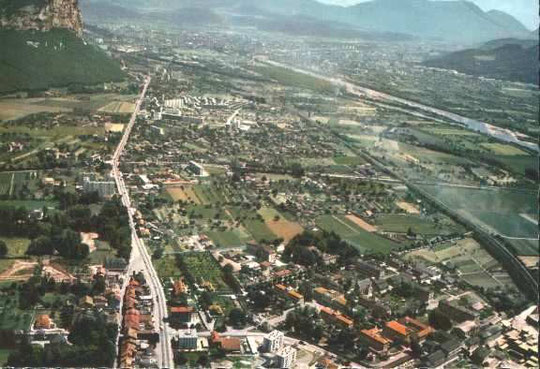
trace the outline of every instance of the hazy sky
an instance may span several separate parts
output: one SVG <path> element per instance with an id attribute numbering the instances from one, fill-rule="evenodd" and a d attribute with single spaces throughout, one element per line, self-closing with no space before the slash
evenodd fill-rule
<path id="1" fill-rule="evenodd" d="M 539 23 L 538 12 L 538 0 L 470 0 L 478 5 L 484 10 L 488 10 L 495 9 L 507 12 L 512 15 L 524 24 L 528 28 L 532 30 L 537 28 Z M 369 0 L 317 0 L 321 2 L 342 5 L 350 5 Z"/>

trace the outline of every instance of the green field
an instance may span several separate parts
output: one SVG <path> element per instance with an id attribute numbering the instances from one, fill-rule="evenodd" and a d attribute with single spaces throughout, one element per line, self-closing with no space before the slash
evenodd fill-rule
<path id="1" fill-rule="evenodd" d="M 356 156 L 337 156 L 339 157 L 334 157 L 334 162 L 339 165 L 358 165 L 365 164 L 365 160 L 363 158 Z"/>
<path id="2" fill-rule="evenodd" d="M 176 279 L 183 275 L 177 264 L 174 256 L 164 256 L 159 259 L 153 261 L 154 266 L 161 280 L 171 278 Z"/>
<path id="3" fill-rule="evenodd" d="M 510 156 L 518 156 L 525 155 L 528 154 L 524 151 L 518 148 L 511 145 L 498 143 L 482 143 L 481 145 L 492 152 L 497 155 Z"/>
<path id="4" fill-rule="evenodd" d="M 387 214 L 376 217 L 375 224 L 381 231 L 401 233 L 406 233 L 410 227 L 414 233 L 427 235 L 450 234 L 462 231 L 463 229 L 457 225 L 453 226 L 447 225 L 437 224 L 431 220 L 421 216 L 411 215 L 391 214 Z"/>
<path id="5" fill-rule="evenodd" d="M 505 236 L 514 237 L 529 237 L 533 238 L 537 237 L 537 228 L 534 223 L 520 216 L 520 214 L 537 214 L 537 201 L 535 192 L 500 189 L 495 190 L 489 189 L 476 189 L 444 187 L 428 185 L 423 185 L 422 188 L 435 196 L 441 201 L 465 217 L 474 222 Z"/>
<path id="6" fill-rule="evenodd" d="M 30 311 L 23 311 L 18 308 L 18 300 L 17 295 L 11 296 L 4 295 L 0 297 L 0 330 L 25 330 L 29 328 L 33 318 L 34 312 Z"/>
<path id="7" fill-rule="evenodd" d="M 29 244 L 31 240 L 23 238 L 10 238 L 0 237 L 0 240 L 5 242 L 8 248 L 8 252 L 7 257 L 20 257 L 24 256 Z"/>
<path id="8" fill-rule="evenodd" d="M 246 229 L 257 242 L 264 242 L 264 241 L 268 242 L 273 240 L 277 238 L 277 237 L 268 227 L 265 222 L 257 219 L 248 219 L 243 223 Z"/>
<path id="9" fill-rule="evenodd" d="M 207 231 L 206 234 L 214 243 L 218 247 L 231 247 L 240 246 L 244 244 L 240 238 L 238 232 L 232 231 Z"/>
<path id="10" fill-rule="evenodd" d="M 306 74 L 293 71 L 287 68 L 264 64 L 266 65 L 258 65 L 253 68 L 258 73 L 270 79 L 275 80 L 279 83 L 301 89 L 306 89 L 322 93 L 335 93 L 336 88 L 332 83 Z"/>
<path id="11" fill-rule="evenodd" d="M 224 281 L 222 277 L 222 272 L 220 266 L 210 253 L 205 252 L 203 253 L 190 253 L 182 254 L 181 257 L 182 261 L 186 267 L 187 271 L 194 281 L 200 286 L 205 281 L 210 281 L 216 290 L 216 292 L 227 293 L 231 292 L 230 288 Z"/>
<path id="12" fill-rule="evenodd" d="M 55 201 L 28 200 L 4 200 L 0 202 L 0 207 L 3 206 L 24 207 L 28 210 L 34 210 L 43 209 L 43 207 L 54 208 L 58 205 Z"/>
<path id="13" fill-rule="evenodd" d="M 357 248 L 362 253 L 388 253 L 393 249 L 399 247 L 399 245 L 391 241 L 364 230 L 355 225 L 355 224 L 342 216 L 325 215 L 320 217 L 316 220 L 316 224 L 322 229 L 329 232 L 334 232 Z"/>

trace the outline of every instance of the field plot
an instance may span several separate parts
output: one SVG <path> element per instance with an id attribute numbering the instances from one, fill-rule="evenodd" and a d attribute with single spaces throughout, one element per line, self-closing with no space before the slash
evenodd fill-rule
<path id="1" fill-rule="evenodd" d="M 447 234 L 456 233 L 463 230 L 462 228 L 456 225 L 455 227 L 438 224 L 435 223 L 431 220 L 418 215 L 386 214 L 377 217 L 375 222 L 378 228 L 382 231 L 400 233 L 406 233 L 410 229 L 415 233 L 427 235 Z"/>
<path id="2" fill-rule="evenodd" d="M 32 311 L 24 311 L 19 309 L 18 294 L 16 294 L 15 297 L 6 295 L 0 296 L 0 330 L 27 330 L 32 322 L 34 314 Z"/>
<path id="3" fill-rule="evenodd" d="M 0 237 L 0 240 L 5 242 L 7 246 L 8 250 L 7 257 L 20 257 L 24 256 L 29 244 L 31 240 L 23 238 L 10 238 Z"/>
<path id="4" fill-rule="evenodd" d="M 339 165 L 358 165 L 365 164 L 365 160 L 363 158 L 356 156 L 340 156 L 338 157 L 334 157 L 334 162 Z"/>
<path id="5" fill-rule="evenodd" d="M 24 117 L 28 115 L 35 114 L 43 112 L 68 112 L 72 110 L 72 109 L 55 106 L 45 106 L 35 105 L 31 103 L 25 102 L 22 100 L 0 100 L 0 120 L 3 121 L 15 120 Z"/>
<path id="6" fill-rule="evenodd" d="M 285 243 L 287 243 L 293 238 L 297 235 L 303 232 L 303 228 L 298 223 L 287 220 L 285 217 L 276 210 L 272 208 L 267 207 L 263 207 L 258 212 L 264 219 L 265 223 L 272 233 L 276 234 L 279 238 L 283 238 Z"/>
<path id="7" fill-rule="evenodd" d="M 239 235 L 239 231 L 207 231 L 206 234 L 214 243 L 215 247 L 234 247 L 241 246 L 245 243 L 241 239 Z"/>
<path id="8" fill-rule="evenodd" d="M 444 164 L 452 165 L 467 164 L 471 162 L 466 158 L 453 155 L 431 150 L 424 148 L 411 145 L 403 143 L 399 143 L 399 152 L 405 155 L 409 155 L 413 157 L 417 158 L 422 162 L 428 162 Z"/>
<path id="9" fill-rule="evenodd" d="M 347 215 L 346 218 L 354 223 L 358 226 L 366 231 L 371 232 L 376 232 L 378 228 L 368 223 L 358 216 L 356 215 L 350 214 L 352 215 Z"/>
<path id="10" fill-rule="evenodd" d="M 524 151 L 518 148 L 511 145 L 504 144 L 498 143 L 482 143 L 481 146 L 484 147 L 492 152 L 497 155 L 510 156 L 515 156 L 526 155 L 528 154 Z"/>
<path id="11" fill-rule="evenodd" d="M 0 202 L 0 206 L 4 206 L 23 207 L 30 211 L 35 210 L 43 209 L 43 207 L 51 208 L 55 208 L 58 204 L 56 202 L 52 201 L 30 200 L 5 200 Z"/>
<path id="12" fill-rule="evenodd" d="M 410 214 L 420 214 L 420 211 L 416 205 L 403 201 L 399 201 L 395 203 L 398 207 Z"/>
<path id="13" fill-rule="evenodd" d="M 169 256 L 165 255 L 159 259 L 153 261 L 156 270 L 161 280 L 162 279 L 174 278 L 178 278 L 183 275 L 177 264 L 175 256 Z"/>
<path id="14" fill-rule="evenodd" d="M 118 114 L 131 114 L 134 112 L 135 108 L 135 104 L 128 102 L 116 101 L 110 103 L 99 109 L 100 112 Z"/>
<path id="15" fill-rule="evenodd" d="M 186 186 L 178 187 L 174 186 L 174 187 L 170 186 L 166 187 L 166 191 L 169 196 L 175 201 L 183 201 L 195 204 L 202 204 L 201 200 L 194 191 L 192 185 L 184 185 Z"/>
<path id="16" fill-rule="evenodd" d="M 427 185 L 423 185 L 422 188 L 435 196 L 441 201 L 475 223 L 486 226 L 502 236 L 524 238 L 538 238 L 537 228 L 528 220 L 518 214 L 536 214 L 536 192 L 519 191 L 502 189 L 491 190 L 443 187 Z"/>
<path id="17" fill-rule="evenodd" d="M 448 266 L 455 267 L 461 278 L 472 285 L 488 288 L 493 287 L 500 287 L 504 285 L 514 285 L 506 272 L 504 272 L 501 265 L 485 250 L 473 239 L 464 239 L 454 243 L 447 243 L 438 245 L 431 249 L 422 249 L 413 251 L 407 254 L 406 258 L 412 261 L 418 261 L 429 264 L 435 264 L 444 263 Z"/>
<path id="18" fill-rule="evenodd" d="M 343 216 L 324 215 L 317 219 L 316 224 L 322 229 L 329 232 L 334 232 L 357 248 L 362 253 L 387 253 L 400 246 L 398 244 L 369 232 L 359 227 L 354 223 Z"/>
<path id="19" fill-rule="evenodd" d="M 477 133 L 463 129 L 451 128 L 426 127 L 421 130 L 437 135 L 462 136 L 479 136 Z"/>
<path id="20" fill-rule="evenodd" d="M 204 252 L 206 253 L 194 253 L 184 254 L 180 257 L 188 275 L 192 281 L 200 286 L 205 282 L 210 282 L 215 292 L 230 293 L 231 291 L 227 284 L 224 281 L 222 277 L 222 272 L 220 266 L 210 253 Z"/>
<path id="21" fill-rule="evenodd" d="M 120 123 L 105 123 L 105 129 L 107 132 L 111 132 L 120 133 L 123 131 L 125 125 Z"/>

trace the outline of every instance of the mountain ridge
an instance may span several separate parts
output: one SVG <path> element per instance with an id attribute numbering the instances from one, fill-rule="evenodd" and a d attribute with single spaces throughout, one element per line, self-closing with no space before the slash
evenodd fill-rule
<path id="1" fill-rule="evenodd" d="M 462 43 L 474 43 L 507 37 L 528 38 L 530 31 L 511 15 L 498 11 L 485 12 L 471 1 L 395 0 L 373 0 L 346 7 L 319 3 L 314 0 L 252 0 L 185 0 L 181 1 L 165 0 L 88 0 L 84 7 L 91 9 L 107 3 L 123 6 L 130 9 L 138 8 L 144 10 L 160 8 L 168 10 L 195 7 L 227 12 L 240 11 L 246 7 L 257 8 L 266 13 L 279 17 L 302 16 L 330 24 L 336 22 L 361 31 L 388 32 L 438 40 L 454 41 Z"/>
<path id="2" fill-rule="evenodd" d="M 31 30 L 48 31 L 55 28 L 67 29 L 76 33 L 79 37 L 82 35 L 83 27 L 82 17 L 78 2 L 77 0 L 0 0 L 0 28 L 18 30 Z"/>

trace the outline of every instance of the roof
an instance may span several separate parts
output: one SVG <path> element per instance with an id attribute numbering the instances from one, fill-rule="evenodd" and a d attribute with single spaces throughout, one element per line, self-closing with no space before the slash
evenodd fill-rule
<path id="1" fill-rule="evenodd" d="M 392 341 L 384 337 L 380 334 L 380 330 L 377 328 L 373 328 L 371 329 L 367 329 L 361 330 L 361 333 L 366 336 L 382 344 L 388 344 L 392 342 Z"/>
<path id="2" fill-rule="evenodd" d="M 292 290 L 288 292 L 288 295 L 296 299 L 303 299 L 303 295 L 293 290 Z"/>
<path id="3" fill-rule="evenodd" d="M 324 294 L 328 293 L 328 290 L 326 288 L 322 287 L 318 287 L 314 289 L 315 292 L 320 294 Z"/>
<path id="4" fill-rule="evenodd" d="M 431 354 L 426 358 L 428 363 L 432 366 L 438 366 L 445 362 L 446 358 L 445 354 L 441 350 L 437 350 Z"/>
<path id="5" fill-rule="evenodd" d="M 403 336 L 407 336 L 410 330 L 405 326 L 396 321 L 391 321 L 387 323 L 386 322 L 386 327 L 399 334 Z"/>
<path id="6" fill-rule="evenodd" d="M 49 328 L 51 324 L 51 321 L 49 315 L 43 314 L 38 316 L 37 317 L 35 321 L 35 327 L 38 328 Z"/>
<path id="7" fill-rule="evenodd" d="M 334 310 L 327 307 L 324 307 L 324 306 L 320 308 L 320 311 L 323 313 L 330 315 L 334 315 L 335 313 L 335 311 Z"/>
<path id="8" fill-rule="evenodd" d="M 241 343 L 240 339 L 236 338 L 221 338 L 220 340 L 221 348 L 226 351 L 240 351 L 241 349 Z"/>
<path id="9" fill-rule="evenodd" d="M 347 303 L 347 301 L 345 297 L 343 296 L 341 296 L 335 299 L 335 301 L 339 304 L 345 306 Z"/>
<path id="10" fill-rule="evenodd" d="M 192 313 L 194 312 L 194 308 L 189 306 L 182 306 L 178 307 L 171 307 L 171 312 L 174 313 Z"/>
<path id="11" fill-rule="evenodd" d="M 341 315 L 336 315 L 336 319 L 341 322 L 348 326 L 349 326 L 353 325 L 354 321 L 345 316 Z"/>
<path id="12" fill-rule="evenodd" d="M 456 339 L 451 339 L 449 340 L 448 340 L 442 344 L 441 343 L 441 348 L 443 351 L 448 353 L 453 351 L 461 347 L 461 341 Z"/>

